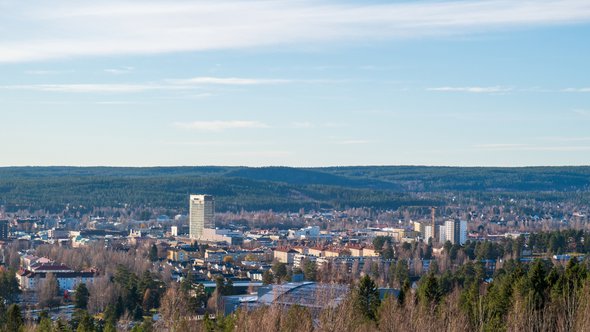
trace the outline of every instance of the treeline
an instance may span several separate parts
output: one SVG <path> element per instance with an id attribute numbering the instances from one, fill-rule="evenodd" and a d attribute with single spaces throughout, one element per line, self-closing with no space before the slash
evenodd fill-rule
<path id="1" fill-rule="evenodd" d="M 196 177 L 212 177 L 241 178 L 300 185 L 308 185 L 315 184 L 356 188 L 383 189 L 405 191 L 556 191 L 588 190 L 590 184 L 590 167 L 585 166 L 567 167 L 464 167 L 410 166 L 362 166 L 313 168 L 267 167 L 255 168 L 243 167 L 207 166 L 205 167 L 147 167 L 143 168 L 117 167 L 10 167 L 0 168 L 0 179 L 20 178 L 25 179 L 102 177 L 107 178 Z"/>
<path id="2" fill-rule="evenodd" d="M 384 209 L 395 209 L 403 205 L 424 205 L 441 204 L 430 200 L 419 199 L 411 195 L 387 191 L 377 191 L 368 189 L 339 187 L 320 185 L 306 185 L 298 186 L 280 183 L 239 178 L 173 176 L 165 177 L 160 176 L 131 178 L 86 176 L 82 177 L 0 178 L 0 203 L 9 213 L 21 210 L 46 210 L 53 213 L 60 213 L 66 209 L 70 213 L 87 213 L 98 207 L 109 207 L 120 208 L 127 207 L 160 208 L 182 211 L 186 211 L 188 204 L 188 195 L 195 193 L 207 193 L 216 196 L 216 210 L 222 211 L 261 210 L 288 211 L 297 211 L 302 208 L 308 209 L 362 207 L 369 206 Z"/>
<path id="3" fill-rule="evenodd" d="M 174 331 L 341 331 L 424 331 L 428 330 L 469 331 L 584 331 L 590 330 L 590 319 L 586 314 L 590 307 L 590 281 L 587 262 L 582 262 L 572 259 L 565 267 L 538 260 L 530 264 L 524 264 L 512 259 L 495 273 L 493 281 L 486 281 L 484 274 L 471 263 L 454 273 L 449 272 L 442 275 L 428 274 L 421 278 L 416 289 L 405 283 L 397 297 L 390 295 L 381 300 L 376 284 L 370 276 L 364 276 L 355 284 L 348 296 L 336 306 L 324 308 L 320 310 L 298 306 L 285 307 L 280 305 L 265 306 L 253 309 L 243 308 L 228 316 L 218 315 L 212 320 L 206 314 L 203 321 L 196 321 L 192 318 L 188 293 L 173 287 L 164 295 L 160 319 L 153 328 Z"/>
<path id="4" fill-rule="evenodd" d="M 481 270 L 469 264 L 455 273 L 449 272 L 439 276 L 432 273 L 425 275 L 418 283 L 418 287 L 414 290 L 408 285 L 403 286 L 398 297 L 390 296 L 381 301 L 375 284 L 369 276 L 361 278 L 347 297 L 336 307 L 325 308 L 319 312 L 304 307 L 294 306 L 288 308 L 276 305 L 254 309 L 242 309 L 232 315 L 218 319 L 217 323 L 213 322 L 191 325 L 188 320 L 164 318 L 161 323 L 176 331 L 356 331 L 425 331 L 429 330 L 464 331 L 586 331 L 590 329 L 590 318 L 586 315 L 590 307 L 590 280 L 588 276 L 588 263 L 572 259 L 565 267 L 538 260 L 527 266 L 512 259 L 494 275 L 494 280 L 486 282 Z"/>
<path id="5" fill-rule="evenodd" d="M 208 193 L 216 196 L 218 207 L 221 211 L 258 210 L 297 211 L 301 208 L 311 209 L 326 208 L 369 207 L 384 209 L 395 209 L 400 206 L 439 205 L 436 196 L 430 195 L 431 199 L 417 198 L 409 193 L 432 193 L 443 194 L 449 191 L 474 195 L 481 193 L 494 193 L 553 192 L 552 197 L 556 199 L 572 199 L 578 202 L 590 202 L 590 167 L 469 168 L 439 167 L 398 167 L 392 166 L 368 167 L 311 168 L 268 167 L 260 168 L 230 167 L 166 167 L 144 168 L 72 167 L 26 167 L 0 168 L 0 203 L 9 211 L 42 209 L 58 213 L 68 207 L 71 211 L 88 212 L 97 207 L 152 207 L 181 210 L 186 209 L 187 197 L 190 193 Z"/>
<path id="6" fill-rule="evenodd" d="M 360 166 L 356 167 L 344 167 L 324 168 L 320 170 L 337 175 L 358 178 L 376 179 L 402 185 L 406 191 L 488 191 L 497 192 L 506 191 L 510 192 L 529 191 L 567 191 L 588 190 L 590 186 L 590 167 L 583 166 L 575 167 L 440 167 L 418 166 Z"/>

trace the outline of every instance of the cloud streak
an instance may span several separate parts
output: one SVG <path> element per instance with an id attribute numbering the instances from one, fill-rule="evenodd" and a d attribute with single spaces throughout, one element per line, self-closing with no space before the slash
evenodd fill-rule
<path id="1" fill-rule="evenodd" d="M 281 84 L 293 82 L 304 83 L 310 83 L 314 80 L 302 81 L 293 81 L 285 79 L 272 79 L 244 78 L 232 77 L 228 78 L 222 77 L 195 77 L 187 79 L 168 79 L 155 83 L 131 83 L 127 84 L 109 83 L 84 83 L 62 84 L 35 84 L 13 85 L 6 85 L 0 86 L 0 90 L 25 90 L 43 92 L 74 93 L 137 93 L 158 90 L 196 90 L 203 86 L 214 86 L 218 85 L 225 86 L 230 86 L 234 85 L 243 86 L 248 86 L 268 84 Z M 124 72 L 108 71 L 108 73 L 119 75 Z M 211 96 L 209 94 L 202 96 Z"/>
<path id="2" fill-rule="evenodd" d="M 456 87 L 446 86 L 444 87 L 440 87 L 428 88 L 427 91 L 446 92 L 452 92 L 475 93 L 485 93 L 490 94 L 499 93 L 503 93 L 512 91 L 512 88 L 505 87 L 499 86 L 483 87 L 479 86 L 461 87 Z"/>
<path id="3" fill-rule="evenodd" d="M 204 121 L 182 122 L 177 122 L 173 125 L 178 128 L 185 129 L 200 131 L 216 132 L 231 129 L 256 129 L 269 128 L 269 126 L 263 122 L 257 121 L 230 120 L 232 121 Z"/>
<path id="4" fill-rule="evenodd" d="M 115 68 L 109 68 L 104 70 L 105 73 L 108 73 L 114 75 L 121 75 L 130 73 L 134 71 L 134 67 L 126 66 L 127 67 Z"/>
<path id="5" fill-rule="evenodd" d="M 544 146 L 528 144 L 482 144 L 473 146 L 471 147 L 477 150 L 494 151 L 518 151 L 541 152 L 579 152 L 590 151 L 590 146 L 575 145 L 571 146 Z"/>
<path id="6" fill-rule="evenodd" d="M 342 145 L 356 145 L 369 144 L 374 142 L 370 140 L 366 140 L 360 139 L 362 140 L 343 140 L 335 142 L 335 144 Z"/>
<path id="7" fill-rule="evenodd" d="M 504 30 L 516 27 L 529 27 L 586 22 L 590 21 L 590 3 L 585 0 L 561 0 L 517 1 L 499 0 L 406 2 L 381 4 L 359 2 L 337 3 L 324 0 L 246 1 L 225 0 L 207 1 L 172 0 L 164 2 L 151 0 L 139 1 L 120 1 L 80 2 L 73 0 L 57 0 L 49 7 L 30 2 L 18 2 L 2 7 L 0 13 L 0 31 L 9 31 L 0 42 L 0 62 L 23 62 L 89 56 L 100 56 L 236 49 L 315 43 L 413 38 L 475 34 L 493 30 Z"/>
<path id="8" fill-rule="evenodd" d="M 11 90 L 25 90 L 43 92 L 72 93 L 136 93 L 157 90 L 170 90 L 187 89 L 180 86 L 175 87 L 158 84 L 31 84 L 29 85 L 10 85 L 0 86 L 0 89 Z"/>
<path id="9" fill-rule="evenodd" d="M 568 88 L 561 90 L 564 92 L 571 92 L 586 93 L 590 92 L 590 87 L 585 87 L 581 88 Z"/>
<path id="10" fill-rule="evenodd" d="M 167 81 L 173 84 L 196 85 L 253 85 L 276 84 L 281 84 L 293 82 L 291 80 L 281 79 L 270 79 L 248 78 L 226 77 L 228 78 L 214 77 L 194 77 L 196 78 L 182 79 L 172 79 Z"/>

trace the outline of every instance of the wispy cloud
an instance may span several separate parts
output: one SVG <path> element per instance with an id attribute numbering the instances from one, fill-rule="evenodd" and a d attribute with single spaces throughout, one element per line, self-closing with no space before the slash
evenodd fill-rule
<path id="1" fill-rule="evenodd" d="M 280 84 L 293 82 L 291 80 L 281 79 L 271 79 L 249 78 L 227 77 L 193 77 L 195 78 L 183 79 L 170 79 L 166 81 L 173 84 L 192 85 L 251 85 L 274 84 Z"/>
<path id="2" fill-rule="evenodd" d="M 301 129 L 307 129 L 314 128 L 315 126 L 313 123 L 309 122 L 305 121 L 307 122 L 296 122 L 292 123 L 292 127 L 294 128 Z"/>
<path id="3" fill-rule="evenodd" d="M 329 123 L 325 123 L 323 126 L 327 128 L 339 128 L 348 127 L 349 125 L 350 124 L 339 122 L 327 122 Z"/>
<path id="4" fill-rule="evenodd" d="M 221 131 L 231 129 L 252 129 L 269 128 L 268 124 L 258 121 L 252 121 L 233 120 L 229 121 L 204 121 L 182 122 L 177 122 L 173 125 L 178 128 L 194 130 L 203 131 Z"/>
<path id="5" fill-rule="evenodd" d="M 126 74 L 133 72 L 135 68 L 134 67 L 126 66 L 125 67 L 115 68 L 109 68 L 104 70 L 104 72 L 115 75 L 119 75 Z"/>
<path id="6" fill-rule="evenodd" d="M 268 151 L 241 151 L 233 152 L 221 153 L 221 155 L 232 157 L 243 158 L 283 158 L 295 155 L 292 151 L 274 150 L 270 150 Z"/>
<path id="7" fill-rule="evenodd" d="M 142 104 L 142 102 L 138 101 L 119 101 L 113 100 L 115 101 L 97 101 L 96 104 L 101 105 L 133 105 Z"/>
<path id="8" fill-rule="evenodd" d="M 359 140 L 346 140 L 336 141 L 335 144 L 344 145 L 354 145 L 369 144 L 374 142 L 370 140 L 361 139 L 357 139 Z"/>
<path id="9" fill-rule="evenodd" d="M 205 147 L 212 146 L 222 146 L 226 147 L 239 146 L 255 146 L 272 145 L 272 142 L 268 141 L 254 141 L 234 140 L 228 141 L 211 140 L 207 141 L 196 141 L 174 142 L 166 142 L 165 144 L 173 145 L 190 146 L 201 146 Z"/>
<path id="10" fill-rule="evenodd" d="M 30 75 L 53 75 L 61 73 L 60 71 L 54 70 L 27 70 L 26 69 L 25 74 Z"/>
<path id="11" fill-rule="evenodd" d="M 0 22 L 10 22 L 10 34 L 6 34 L 0 43 L 0 62 L 17 62 L 90 56 L 103 56 L 125 54 L 142 54 L 229 49 L 245 49 L 283 45 L 348 41 L 382 40 L 386 38 L 408 38 L 475 34 L 491 30 L 505 30 L 515 27 L 530 27 L 590 21 L 590 2 L 583 0 L 510 1 L 506 0 L 436 1 L 382 3 L 339 3 L 326 1 L 296 0 L 274 1 L 238 1 L 234 0 L 204 1 L 171 0 L 164 2 L 149 0 L 142 1 L 108 0 L 97 2 L 78 2 L 71 0 L 56 0 L 49 6 L 39 6 L 33 2 L 17 2 L 2 8 Z"/>
<path id="12" fill-rule="evenodd" d="M 18 85 L 8 85 L 0 86 L 0 89 L 19 90 L 27 90 L 43 92 L 76 93 L 133 93 L 157 90 L 186 89 L 186 87 L 178 86 L 170 86 L 158 84 L 110 84 L 107 83 L 103 84 L 40 84 Z"/>
<path id="13" fill-rule="evenodd" d="M 507 87 L 497 86 L 493 86 L 485 87 L 479 86 L 457 87 L 446 86 L 442 87 L 438 87 L 428 88 L 427 91 L 448 92 L 453 92 L 476 93 L 485 93 L 489 94 L 504 93 L 512 91 L 514 89 Z"/>
<path id="14" fill-rule="evenodd" d="M 572 110 L 572 112 L 578 115 L 583 116 L 590 116 L 590 110 L 584 109 L 576 109 Z"/>
<path id="15" fill-rule="evenodd" d="M 584 87 L 580 88 L 568 88 L 561 90 L 564 92 L 574 92 L 585 93 L 590 92 L 590 87 Z"/>
<path id="16" fill-rule="evenodd" d="M 497 151 L 519 151 L 542 152 L 577 152 L 590 151 L 590 146 L 574 145 L 560 145 L 550 146 L 527 144 L 506 144 L 501 143 L 497 144 L 487 144 L 475 145 L 471 147 L 478 150 Z"/>
<path id="17" fill-rule="evenodd" d="M 166 79 L 160 82 L 140 83 L 84 83 L 62 84 L 35 84 L 13 85 L 0 85 L 0 89 L 9 90 L 25 90 L 45 92 L 74 93 L 134 93 L 158 90 L 197 90 L 204 86 L 225 85 L 241 85 L 246 86 L 268 84 L 278 84 L 291 82 L 290 80 L 284 79 L 273 79 L 243 78 L 233 77 L 229 78 L 221 77 L 196 77 L 187 79 Z M 200 98 L 211 96 L 211 92 L 207 92 L 196 95 Z M 311 82 L 314 80 L 307 80 Z"/>
<path id="18" fill-rule="evenodd" d="M 570 137 L 558 136 L 550 136 L 548 137 L 540 137 L 539 140 L 554 142 L 583 142 L 590 141 L 590 137 L 574 137 L 568 136 Z"/>
<path id="19" fill-rule="evenodd" d="M 474 148 L 479 149 L 488 149 L 492 150 L 499 149 L 515 149 L 527 147 L 529 146 L 528 144 L 510 143 L 490 143 L 488 144 L 478 144 L 473 146 Z"/>
<path id="20" fill-rule="evenodd" d="M 316 123 L 308 121 L 301 121 L 299 122 L 293 122 L 291 125 L 292 128 L 301 129 L 323 128 L 341 128 L 349 126 L 347 123 L 327 122 L 322 122 Z"/>

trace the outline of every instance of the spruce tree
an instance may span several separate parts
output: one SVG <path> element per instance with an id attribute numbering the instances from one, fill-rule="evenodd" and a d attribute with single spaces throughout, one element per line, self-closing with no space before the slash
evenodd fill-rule
<path id="1" fill-rule="evenodd" d="M 377 312 L 380 305 L 380 301 L 379 292 L 377 287 L 374 281 L 367 275 L 361 278 L 355 290 L 354 297 L 354 305 L 355 309 L 359 311 L 364 318 L 371 320 L 377 320 Z"/>

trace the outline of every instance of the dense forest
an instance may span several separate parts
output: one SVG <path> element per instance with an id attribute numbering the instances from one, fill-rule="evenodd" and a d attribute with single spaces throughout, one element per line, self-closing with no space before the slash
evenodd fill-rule
<path id="1" fill-rule="evenodd" d="M 53 212 L 59 212 L 68 207 L 86 211 L 96 207 L 157 207 L 169 209 L 184 209 L 187 204 L 187 195 L 191 193 L 208 193 L 216 196 L 218 210 L 238 211 L 242 209 L 255 210 L 296 211 L 300 209 L 367 207 L 382 209 L 395 209 L 401 206 L 421 205 L 427 206 L 440 204 L 440 196 L 447 192 L 477 194 L 509 192 L 519 194 L 534 192 L 555 197 L 572 196 L 587 200 L 590 189 L 590 167 L 475 168 L 403 166 L 368 166 L 360 167 L 302 168 L 274 167 L 255 168 L 239 167 L 165 167 L 143 168 L 81 167 L 14 167 L 0 168 L 0 203 L 7 211 L 44 209 Z"/>

